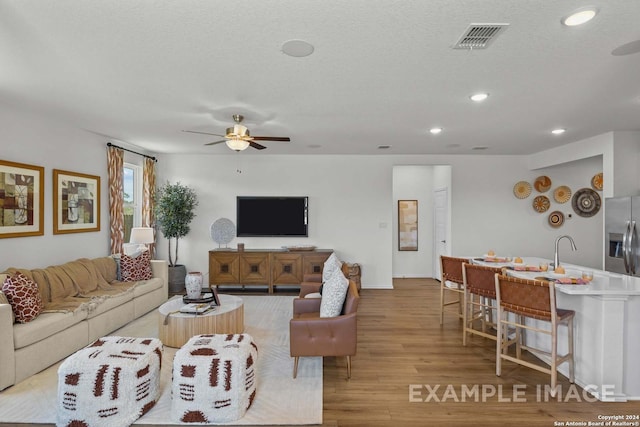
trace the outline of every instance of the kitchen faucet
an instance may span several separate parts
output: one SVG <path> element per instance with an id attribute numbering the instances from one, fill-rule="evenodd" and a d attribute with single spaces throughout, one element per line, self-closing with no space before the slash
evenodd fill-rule
<path id="1" fill-rule="evenodd" d="M 555 241 L 555 245 L 554 262 L 553 267 L 556 268 L 560 265 L 560 263 L 558 251 L 559 242 L 562 238 L 566 238 L 570 240 L 572 250 L 574 251 L 577 250 L 576 246 L 571 236 L 567 235 L 563 235 L 558 237 Z"/>

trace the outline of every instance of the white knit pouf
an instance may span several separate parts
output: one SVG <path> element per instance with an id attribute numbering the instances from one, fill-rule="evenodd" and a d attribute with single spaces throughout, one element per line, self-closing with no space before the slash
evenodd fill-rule
<path id="1" fill-rule="evenodd" d="M 257 346 L 249 334 L 217 334 L 215 335 L 198 335 L 193 337 L 176 352 L 173 365 L 171 416 L 174 421 L 186 423 L 193 422 L 215 423 L 233 421 L 243 417 L 256 396 L 256 380 Z"/>
<path id="2" fill-rule="evenodd" d="M 163 346 L 159 339 L 109 336 L 98 339 L 89 346 L 76 352 L 65 360 L 58 369 L 58 391 L 57 426 L 107 426 L 111 427 L 128 426 L 153 407 L 160 395 L 160 371 Z"/>

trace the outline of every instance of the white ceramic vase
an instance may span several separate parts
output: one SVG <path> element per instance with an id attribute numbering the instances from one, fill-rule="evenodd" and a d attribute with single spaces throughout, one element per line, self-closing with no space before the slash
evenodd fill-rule
<path id="1" fill-rule="evenodd" d="M 192 299 L 196 299 L 200 298 L 202 289 L 203 277 L 201 272 L 190 272 L 186 275 L 185 282 L 185 286 L 186 290 L 187 298 Z"/>

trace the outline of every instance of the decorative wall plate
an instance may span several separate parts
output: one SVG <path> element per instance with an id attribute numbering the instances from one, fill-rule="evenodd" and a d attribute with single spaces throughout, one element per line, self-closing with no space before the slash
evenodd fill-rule
<path id="1" fill-rule="evenodd" d="M 554 200 L 559 203 L 564 203 L 571 199 L 571 189 L 567 186 L 559 186 L 553 191 Z"/>
<path id="2" fill-rule="evenodd" d="M 577 215 L 584 217 L 592 217 L 600 210 L 601 204 L 601 199 L 597 192 L 590 188 L 582 188 L 573 195 L 572 202 L 572 206 Z"/>
<path id="3" fill-rule="evenodd" d="M 550 213 L 548 219 L 549 224 L 553 227 L 557 228 L 563 225 L 564 221 L 564 215 L 562 212 L 558 211 L 553 211 L 555 212 Z"/>
<path id="4" fill-rule="evenodd" d="M 213 241 L 220 245 L 224 244 L 225 245 L 232 241 L 236 236 L 236 228 L 234 223 L 230 219 L 226 218 L 219 218 L 211 225 L 210 230 L 210 235 Z"/>
<path id="5" fill-rule="evenodd" d="M 532 188 L 530 184 L 525 181 L 521 181 L 516 183 L 513 189 L 514 194 L 517 198 L 522 199 L 526 198 L 531 194 Z"/>
<path id="6" fill-rule="evenodd" d="M 600 191 L 602 191 L 603 187 L 603 174 L 602 172 L 593 176 L 591 181 L 591 185 L 593 189 Z"/>
<path id="7" fill-rule="evenodd" d="M 551 179 L 547 176 L 540 176 L 535 180 L 534 184 L 534 188 L 539 192 L 543 193 L 547 191 L 551 188 L 552 183 Z"/>
<path id="8" fill-rule="evenodd" d="M 542 213 L 547 211 L 548 210 L 550 206 L 550 202 L 549 198 L 543 195 L 542 195 L 535 197 L 533 201 L 533 207 L 538 213 Z"/>

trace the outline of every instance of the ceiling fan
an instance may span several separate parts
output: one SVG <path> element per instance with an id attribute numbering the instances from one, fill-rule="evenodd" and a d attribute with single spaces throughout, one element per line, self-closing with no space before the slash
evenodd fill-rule
<path id="1" fill-rule="evenodd" d="M 275 141 L 290 142 L 290 137 L 251 136 L 248 128 L 241 124 L 244 118 L 245 117 L 239 114 L 234 114 L 232 117 L 236 124 L 232 127 L 227 128 L 225 135 L 195 131 L 183 130 L 183 132 L 211 135 L 224 137 L 225 139 L 204 144 L 205 145 L 215 145 L 224 142 L 231 150 L 240 151 L 244 150 L 250 146 L 256 149 L 261 150 L 267 147 L 254 141 Z"/>

